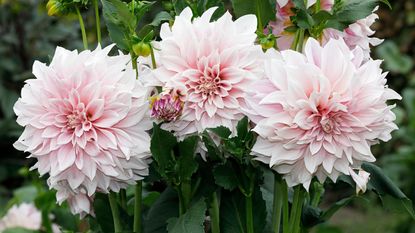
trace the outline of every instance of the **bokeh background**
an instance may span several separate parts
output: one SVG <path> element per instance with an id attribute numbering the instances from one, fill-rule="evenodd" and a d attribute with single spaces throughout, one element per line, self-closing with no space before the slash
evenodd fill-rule
<path id="1" fill-rule="evenodd" d="M 70 230 L 83 232 L 86 223 L 71 215 L 64 204 L 61 208 L 54 203 L 54 193 L 48 190 L 44 178 L 39 178 L 36 172 L 28 171 L 34 161 L 26 158 L 27 154 L 20 153 L 11 146 L 23 130 L 15 122 L 13 106 L 26 79 L 33 78 L 31 68 L 35 59 L 48 63 L 57 45 L 70 49 L 82 49 L 82 43 L 76 16 L 67 16 L 63 18 L 48 17 L 45 8 L 45 0 L 0 0 L 0 218 L 12 204 L 23 202 L 36 202 L 38 206 L 52 209 L 56 223 Z M 377 31 L 376 37 L 385 39 L 385 43 L 373 49 L 373 57 L 384 60 L 384 69 L 390 71 L 388 78 L 389 85 L 403 96 L 403 100 L 397 103 L 396 113 L 399 130 L 394 132 L 393 139 L 389 142 L 378 145 L 373 148 L 379 164 L 391 179 L 396 182 L 409 198 L 415 201 L 415 9 L 415 0 L 392 0 L 393 10 L 382 6 L 378 12 L 380 19 L 374 26 Z M 357 200 L 336 214 L 333 219 L 314 230 L 319 233 L 365 233 L 369 232 L 386 233 L 415 233 L 415 224 L 407 214 L 393 211 L 393 206 L 383 207 L 381 201 L 374 195 L 366 195 L 361 200 Z M 340 199 L 346 193 L 343 185 L 339 184 L 328 188 L 323 202 L 330 203 Z M 84 16 L 86 26 L 90 28 L 88 36 L 90 45 L 96 44 L 94 18 L 92 11 L 85 11 Z M 158 3 L 149 14 L 148 19 L 160 10 L 162 4 Z M 104 29 L 104 43 L 108 45 L 109 41 Z"/>

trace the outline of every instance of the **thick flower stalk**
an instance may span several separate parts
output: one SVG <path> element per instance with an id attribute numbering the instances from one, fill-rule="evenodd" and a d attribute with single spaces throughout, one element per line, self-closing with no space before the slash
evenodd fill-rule
<path id="1" fill-rule="evenodd" d="M 387 74 L 380 69 L 381 61 L 375 60 L 369 60 L 364 63 L 363 52 L 359 47 L 351 52 L 343 40 L 330 40 L 323 48 L 315 39 L 309 39 L 305 46 L 305 54 L 289 50 L 279 52 L 273 51 L 268 52 L 269 59 L 265 63 L 266 78 L 246 91 L 250 93 L 248 99 L 249 106 L 248 113 L 257 125 L 253 130 L 259 134 L 258 140 L 252 150 L 257 159 L 267 164 L 279 173 L 283 175 L 289 186 L 301 184 L 307 189 L 313 177 L 317 177 L 322 184 L 329 176 L 334 182 L 341 174 L 352 175 L 361 190 L 366 189 L 361 180 L 368 180 L 366 176 L 357 180 L 358 176 L 350 169 L 359 169 L 363 162 L 374 162 L 375 158 L 370 149 L 371 145 L 376 144 L 379 140 L 388 141 L 391 137 L 390 133 L 398 127 L 394 124 L 395 116 L 391 110 L 394 106 L 387 105 L 386 101 L 401 98 L 397 93 L 387 87 L 385 78 Z"/>
<path id="2" fill-rule="evenodd" d="M 167 23 L 163 24 L 160 35 L 162 39 L 158 45 L 160 50 L 159 68 L 155 71 L 155 75 L 165 89 L 178 89 L 182 90 L 184 106 L 180 118 L 163 125 L 165 129 L 172 130 L 181 137 L 197 132 L 202 132 L 206 129 L 217 127 L 222 125 L 234 130 L 238 121 L 244 117 L 240 110 L 244 102 L 242 89 L 248 86 L 253 81 L 259 79 L 262 72 L 259 58 L 262 54 L 261 46 L 255 45 L 257 20 L 254 15 L 244 16 L 234 21 L 228 12 L 216 21 L 211 22 L 211 18 L 216 8 L 209 9 L 199 18 L 192 19 L 193 15 L 190 8 L 186 8 L 176 19 L 172 27 Z"/>
<path id="3" fill-rule="evenodd" d="M 37 169 L 41 175 L 49 174 L 48 185 L 58 190 L 58 201 L 62 203 L 63 199 L 73 200 L 68 203 L 82 203 L 71 209 L 77 213 L 85 212 L 92 213 L 87 201 L 91 201 L 95 192 L 118 191 L 139 180 L 148 174 L 148 162 L 150 155 L 150 138 L 147 132 L 152 126 L 148 112 L 148 98 L 152 89 L 146 88 L 135 78 L 135 74 L 129 63 L 130 57 L 126 55 L 107 56 L 113 45 L 103 49 L 99 47 L 93 51 L 86 50 L 80 53 L 76 51 L 69 51 L 58 47 L 50 66 L 36 61 L 33 66 L 33 72 L 37 79 L 27 80 L 22 92 L 22 96 L 16 103 L 14 107 L 18 124 L 25 127 L 24 131 L 14 146 L 20 150 L 31 153 L 30 157 L 36 158 L 37 162 L 32 169 Z"/>

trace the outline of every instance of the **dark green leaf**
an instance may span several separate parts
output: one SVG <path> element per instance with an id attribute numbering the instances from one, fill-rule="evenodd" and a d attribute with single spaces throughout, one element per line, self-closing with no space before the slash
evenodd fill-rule
<path id="1" fill-rule="evenodd" d="M 231 130 L 226 127 L 222 126 L 218 126 L 220 127 L 208 129 L 208 131 L 210 131 L 214 133 L 223 139 L 228 139 L 231 134 Z"/>
<path id="2" fill-rule="evenodd" d="M 188 210 L 185 214 L 178 218 L 172 218 L 168 220 L 168 233 L 204 233 L 204 227 L 205 213 L 207 208 L 206 207 L 205 200 L 201 199 L 188 209 Z"/>
<path id="3" fill-rule="evenodd" d="M 213 169 L 213 173 L 215 181 L 216 184 L 226 189 L 231 191 L 237 187 L 238 187 L 238 178 L 236 173 L 230 163 L 230 162 L 225 163 L 227 164 L 219 165 Z"/>
<path id="4" fill-rule="evenodd" d="M 165 11 L 162 11 L 158 13 L 150 24 L 151 25 L 155 27 L 161 26 L 162 22 L 171 20 L 173 19 L 169 13 Z"/>
<path id="5" fill-rule="evenodd" d="M 144 233 L 167 233 L 167 220 L 174 217 L 178 217 L 179 209 L 177 192 L 171 188 L 167 188 L 160 196 L 157 200 L 151 207 L 148 213 L 145 217 L 143 227 L 144 225 Z"/>
<path id="6" fill-rule="evenodd" d="M 413 208 L 412 201 L 408 198 L 406 196 L 383 172 L 380 168 L 373 164 L 369 163 L 365 163 L 361 166 L 364 170 L 370 173 L 370 179 L 368 185 L 368 189 L 376 192 L 381 196 L 388 195 L 398 200 L 397 204 L 400 206 L 396 206 L 401 209 L 406 211 L 415 220 L 415 213 Z"/>
<path id="7" fill-rule="evenodd" d="M 191 136 L 187 138 L 180 142 L 179 143 L 178 148 L 179 146 L 179 157 L 177 161 L 178 167 L 178 173 L 181 180 L 182 181 L 186 180 L 190 180 L 192 175 L 197 171 L 198 165 L 198 164 L 195 159 L 195 152 L 197 148 L 199 141 L 199 136 L 195 135 L 196 136 Z"/>
<path id="8" fill-rule="evenodd" d="M 322 213 L 323 213 L 321 209 L 319 208 L 308 205 L 305 205 L 303 209 L 302 218 L 302 225 L 308 228 L 312 227 L 321 223 L 324 222 L 321 218 Z"/>
<path id="9" fill-rule="evenodd" d="M 111 210 L 107 196 L 108 195 L 102 194 L 97 194 L 95 197 L 94 204 L 93 202 L 95 214 L 96 215 L 95 219 L 99 225 L 101 231 L 105 233 L 109 233 L 114 232 L 114 228 L 113 223 Z"/>
<path id="10" fill-rule="evenodd" d="M 245 197 L 237 190 L 231 192 L 222 192 L 221 204 L 220 209 L 220 218 L 221 232 L 226 233 L 236 233 L 234 232 L 242 233 L 246 233 L 246 218 L 245 201 Z M 266 223 L 266 215 L 267 215 L 265 203 L 262 196 L 259 185 L 255 185 L 255 189 L 253 194 L 254 212 L 253 219 L 254 217 L 254 232 L 262 232 L 265 227 Z"/>
<path id="11" fill-rule="evenodd" d="M 334 17 L 328 22 L 328 26 L 342 31 L 346 28 L 351 24 L 370 15 L 377 5 L 381 2 L 386 2 L 382 0 L 364 0 L 366 1 L 358 0 L 351 0 L 344 2 L 344 5 L 338 10 L 334 13 Z"/>
<path id="12" fill-rule="evenodd" d="M 232 0 L 232 3 L 234 11 L 237 17 L 240 17 L 244 15 L 251 14 L 257 15 L 258 19 L 258 20 L 262 25 L 260 26 L 264 27 L 271 21 L 275 20 L 275 8 L 272 8 L 270 3 L 269 1 L 259 0 Z"/>
<path id="13" fill-rule="evenodd" d="M 135 16 L 131 13 L 127 4 L 119 0 L 101 0 L 103 8 L 103 14 L 108 31 L 111 38 L 113 42 L 115 42 L 120 49 L 128 51 L 130 47 L 129 43 L 134 33 L 137 23 Z"/>
<path id="14" fill-rule="evenodd" d="M 328 210 L 324 211 L 324 212 L 321 216 L 321 220 L 326 221 L 330 219 L 336 212 L 347 205 L 355 198 L 357 197 L 353 196 L 352 197 L 348 197 L 336 202 L 336 203 L 331 206 Z"/>
<path id="15" fill-rule="evenodd" d="M 154 159 L 158 166 L 158 171 L 162 176 L 166 176 L 166 172 L 174 167 L 175 161 L 173 153 L 173 149 L 177 144 L 177 140 L 175 136 L 171 133 L 167 131 L 161 129 L 160 126 L 154 123 L 153 128 L 153 132 L 151 140 L 151 146 L 150 148 Z"/>
<path id="16" fill-rule="evenodd" d="M 244 140 L 246 137 L 249 131 L 249 121 L 247 117 L 245 117 L 239 121 L 236 128 L 237 130 L 238 138 L 242 140 Z"/>
<path id="17" fill-rule="evenodd" d="M 213 161 L 221 160 L 222 156 L 222 152 L 221 151 L 215 143 L 207 131 L 205 131 L 204 133 L 203 131 L 202 138 L 203 142 L 208 151 L 209 159 Z"/>

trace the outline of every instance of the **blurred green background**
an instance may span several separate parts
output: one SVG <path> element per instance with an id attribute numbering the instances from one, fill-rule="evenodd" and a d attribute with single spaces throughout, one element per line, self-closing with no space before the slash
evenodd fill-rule
<path id="1" fill-rule="evenodd" d="M 40 205 L 52 209 L 58 224 L 75 231 L 82 231 L 82 222 L 71 216 L 65 206 L 57 207 L 54 203 L 54 194 L 47 191 L 44 178 L 39 178 L 35 172 L 30 172 L 28 168 L 35 162 L 25 158 L 26 155 L 15 150 L 12 145 L 23 130 L 15 122 L 13 106 L 26 79 L 32 78 L 31 69 L 34 60 L 48 62 L 53 54 L 56 46 L 60 46 L 70 49 L 82 49 L 82 44 L 79 27 L 75 16 L 68 16 L 60 18 L 46 16 L 45 1 L 37 0 L 0 0 L 0 216 L 2 216 L 7 208 L 15 203 L 26 201 L 35 201 Z M 388 78 L 389 85 L 403 96 L 403 100 L 397 104 L 395 111 L 400 129 L 394 132 L 392 141 L 375 146 L 373 149 L 378 158 L 378 163 L 386 172 L 412 200 L 415 200 L 415 40 L 415 0 L 392 0 L 393 10 L 383 7 L 378 12 L 380 19 L 374 27 L 377 31 L 376 37 L 385 39 L 384 43 L 373 50 L 373 56 L 384 61 L 384 69 L 390 71 Z M 415 224 L 406 214 L 393 211 L 393 205 L 386 209 L 382 207 L 382 203 L 373 196 L 367 194 L 364 199 L 355 202 L 336 214 L 332 220 L 315 230 L 319 233 L 365 233 L 369 232 L 386 233 L 415 233 Z M 94 27 L 94 16 L 91 10 L 83 13 L 87 28 L 91 29 L 88 35 L 90 46 L 96 43 Z M 326 193 L 325 202 L 330 203 L 340 199 L 344 194 L 342 184 L 330 188 Z M 104 30 L 104 44 L 110 43 Z"/>

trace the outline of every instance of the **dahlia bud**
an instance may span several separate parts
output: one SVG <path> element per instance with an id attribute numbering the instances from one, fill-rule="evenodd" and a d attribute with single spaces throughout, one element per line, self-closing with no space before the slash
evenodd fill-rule
<path id="1" fill-rule="evenodd" d="M 49 0 L 46 5 L 48 15 L 50 16 L 57 15 L 59 12 L 59 2 L 56 0 Z"/>
<path id="2" fill-rule="evenodd" d="M 181 95 L 180 91 L 176 90 L 170 91 L 164 91 L 157 96 L 152 97 L 151 102 L 151 116 L 159 120 L 167 122 L 175 121 L 182 113 L 184 103 L 181 99 Z"/>
<path id="3" fill-rule="evenodd" d="M 142 42 L 136 43 L 138 44 L 133 45 L 133 49 L 134 53 L 138 56 L 147 57 L 151 54 L 151 47 L 148 43 Z"/>

